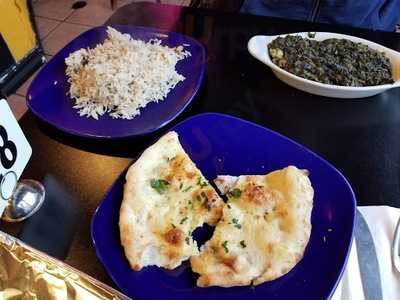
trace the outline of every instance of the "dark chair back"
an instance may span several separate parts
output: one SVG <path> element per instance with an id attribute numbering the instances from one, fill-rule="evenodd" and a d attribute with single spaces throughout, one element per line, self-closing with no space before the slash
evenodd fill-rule
<path id="1" fill-rule="evenodd" d="M 228 12 L 238 12 L 243 4 L 244 0 L 192 0 L 189 6 L 193 7 L 202 8 L 215 9 Z"/>

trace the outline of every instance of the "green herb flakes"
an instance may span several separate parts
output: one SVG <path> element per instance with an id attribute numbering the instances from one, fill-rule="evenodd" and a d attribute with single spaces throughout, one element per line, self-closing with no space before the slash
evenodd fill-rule
<path id="1" fill-rule="evenodd" d="M 183 185 L 182 181 L 179 186 L 179 190 L 181 190 L 183 186 Z"/>
<path id="2" fill-rule="evenodd" d="M 230 252 L 229 251 L 228 246 L 228 241 L 225 240 L 222 244 L 221 244 L 226 253 Z"/>
<path id="3" fill-rule="evenodd" d="M 188 217 L 187 216 L 183 218 L 180 222 L 181 225 L 185 222 L 187 221 Z"/>
<path id="4" fill-rule="evenodd" d="M 233 197 L 234 198 L 239 198 L 241 196 L 242 192 L 240 189 L 236 188 L 234 189 L 233 190 L 228 192 L 227 194 L 229 198 Z"/>
<path id="5" fill-rule="evenodd" d="M 242 248 L 246 248 L 247 246 L 244 240 L 242 240 L 240 241 L 240 245 Z"/>
<path id="6" fill-rule="evenodd" d="M 242 225 L 238 223 L 238 221 L 235 217 L 234 219 L 233 217 L 232 222 L 237 229 L 241 229 L 242 227 Z"/>
<path id="7" fill-rule="evenodd" d="M 187 187 L 182 191 L 184 192 L 188 192 L 192 187 L 193 186 L 189 186 Z"/>
<path id="8" fill-rule="evenodd" d="M 194 204 L 192 200 L 188 200 L 189 207 L 192 209 L 194 208 Z"/>
<path id="9" fill-rule="evenodd" d="M 166 180 L 161 179 L 157 179 L 159 180 L 153 178 L 150 182 L 150 186 L 160 194 L 162 194 L 164 193 L 166 189 L 169 184 Z"/>
<path id="10" fill-rule="evenodd" d="M 188 235 L 185 239 L 186 244 L 189 245 L 190 245 L 190 238 Z"/>
<path id="11" fill-rule="evenodd" d="M 197 185 L 198 185 L 202 188 L 208 185 L 208 183 L 204 181 L 202 181 L 202 177 L 200 176 L 199 175 L 197 181 Z"/>

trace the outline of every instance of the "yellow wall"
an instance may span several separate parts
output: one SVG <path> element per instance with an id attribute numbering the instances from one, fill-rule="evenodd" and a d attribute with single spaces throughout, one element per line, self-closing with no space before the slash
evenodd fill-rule
<path id="1" fill-rule="evenodd" d="M 27 6 L 27 0 L 0 0 L 0 32 L 14 58 L 17 62 L 29 53 L 36 46 L 36 38 L 31 25 L 29 17 L 29 12 Z"/>

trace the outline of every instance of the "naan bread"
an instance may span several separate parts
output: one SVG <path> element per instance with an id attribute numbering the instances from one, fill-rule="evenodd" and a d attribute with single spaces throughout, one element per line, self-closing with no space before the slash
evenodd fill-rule
<path id="1" fill-rule="evenodd" d="M 176 267 L 191 256 L 199 254 L 197 245 L 191 236 L 194 229 L 206 223 L 213 226 L 220 219 L 222 211 L 223 201 L 197 168 L 185 152 L 179 142 L 177 133 L 169 132 L 153 145 L 143 152 L 142 156 L 128 169 L 122 204 L 120 210 L 120 218 L 119 222 L 121 242 L 127 258 L 133 270 L 139 270 L 145 266 L 154 265 L 171 269 Z"/>
<path id="2" fill-rule="evenodd" d="M 289 272 L 301 259 L 310 237 L 311 227 L 310 219 L 313 203 L 313 189 L 305 171 L 290 166 L 286 168 L 265 175 L 253 175 L 236 177 L 228 176 L 219 176 L 215 181 L 219 189 L 227 195 L 229 200 L 223 209 L 223 215 L 215 230 L 211 239 L 202 247 L 200 255 L 191 257 L 191 265 L 193 271 L 200 274 L 197 283 L 200 287 L 215 286 L 229 287 L 253 284 L 257 285 L 277 278 Z"/>

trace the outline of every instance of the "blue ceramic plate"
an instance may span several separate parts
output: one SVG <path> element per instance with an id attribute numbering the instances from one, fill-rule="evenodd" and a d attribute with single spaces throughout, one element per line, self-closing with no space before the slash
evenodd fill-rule
<path id="1" fill-rule="evenodd" d="M 120 243 L 118 224 L 120 203 L 122 198 L 124 179 L 124 172 L 115 182 L 107 193 L 94 214 L 91 231 L 97 255 L 109 274 L 122 291 L 136 300 L 160 299 L 167 300 L 190 300 L 299 299 L 326 299 L 331 296 L 340 278 L 345 265 L 352 239 L 355 211 L 355 197 L 348 182 L 334 167 L 307 149 L 285 137 L 265 128 L 243 120 L 220 114 L 209 113 L 195 116 L 180 123 L 173 130 L 178 132 L 180 141 L 191 158 L 209 180 L 213 180 L 218 174 L 240 175 L 245 174 L 262 174 L 291 165 L 310 170 L 310 178 L 315 191 L 311 237 L 303 258 L 289 273 L 273 281 L 254 287 L 221 288 L 217 287 L 203 288 L 196 287 L 195 282 L 197 277 L 186 263 L 173 270 L 166 270 L 155 267 L 149 267 L 137 272 L 131 271 Z"/>
<path id="2" fill-rule="evenodd" d="M 176 68 L 179 73 L 186 77 L 184 81 L 177 84 L 164 101 L 157 103 L 151 103 L 141 110 L 141 115 L 131 120 L 113 119 L 106 114 L 97 121 L 92 118 L 80 117 L 73 107 L 73 102 L 67 94 L 69 87 L 65 73 L 66 68 L 64 60 L 73 51 L 86 47 L 92 47 L 104 41 L 106 34 L 106 27 L 102 26 L 91 29 L 82 34 L 67 45 L 49 61 L 47 65 L 41 70 L 32 83 L 28 91 L 27 98 L 28 107 L 37 117 L 59 129 L 75 135 L 94 138 L 119 138 L 143 135 L 150 133 L 162 127 L 179 115 L 192 100 L 199 89 L 205 68 L 205 51 L 203 46 L 194 39 L 176 33 L 141 27 L 115 25 L 114 28 L 121 32 L 130 34 L 133 38 L 147 41 L 154 38 L 162 40 L 162 45 L 175 46 L 183 44 L 189 45 L 184 48 L 191 52 L 191 56 L 178 62 Z"/>

